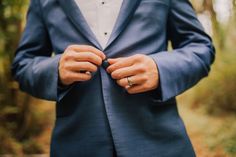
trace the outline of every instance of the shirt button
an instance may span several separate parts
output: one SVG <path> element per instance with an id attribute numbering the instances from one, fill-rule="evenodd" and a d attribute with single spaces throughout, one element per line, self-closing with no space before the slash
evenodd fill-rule
<path id="1" fill-rule="evenodd" d="M 109 33 L 105 32 L 104 31 L 104 35 L 107 35 Z"/>
<path id="2" fill-rule="evenodd" d="M 103 1 L 100 3 L 103 5 L 106 3 Z"/>

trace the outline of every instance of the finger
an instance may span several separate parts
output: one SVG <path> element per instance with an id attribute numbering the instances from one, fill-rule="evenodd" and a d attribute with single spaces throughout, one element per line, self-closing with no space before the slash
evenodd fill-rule
<path id="1" fill-rule="evenodd" d="M 130 82 L 135 85 L 139 85 L 143 84 L 146 80 L 145 78 L 140 75 L 137 75 L 129 77 Z M 128 80 L 127 77 L 119 80 L 117 80 L 117 84 L 125 88 L 127 86 L 129 86 Z"/>
<path id="2" fill-rule="evenodd" d="M 70 79 L 74 82 L 81 81 L 87 81 L 91 79 L 92 77 L 92 75 L 88 73 L 80 73 L 72 72 L 68 75 L 70 75 Z"/>
<path id="3" fill-rule="evenodd" d="M 144 84 L 140 84 L 142 85 L 136 85 L 129 87 L 131 86 L 127 86 L 125 87 L 128 93 L 131 94 L 135 94 L 145 92 L 148 90 L 144 87 Z"/>
<path id="4" fill-rule="evenodd" d="M 96 66 L 93 64 L 89 62 L 71 62 L 73 63 L 69 63 L 67 66 L 67 69 L 75 72 L 85 71 L 96 72 L 97 70 L 97 66 Z"/>
<path id="5" fill-rule="evenodd" d="M 91 52 L 85 52 L 83 53 L 74 53 L 75 57 L 74 55 L 74 60 L 79 61 L 91 62 L 92 63 L 99 66 L 102 64 L 102 59 L 98 56 Z"/>
<path id="6" fill-rule="evenodd" d="M 108 67 L 107 70 L 108 73 L 111 73 L 118 69 L 131 66 L 134 64 L 134 59 L 133 61 L 132 57 L 127 57 L 125 58 L 119 59 L 118 61 Z"/>
<path id="7" fill-rule="evenodd" d="M 121 68 L 116 70 L 111 73 L 112 78 L 117 80 L 130 76 L 134 75 L 138 75 L 141 71 L 139 70 L 138 66 L 133 66 L 135 65 L 127 67 Z"/>
<path id="8" fill-rule="evenodd" d="M 122 59 L 124 59 L 124 57 L 119 57 L 121 58 L 112 58 L 108 59 L 109 64 L 113 64 Z"/>
<path id="9" fill-rule="evenodd" d="M 146 56 L 142 54 L 137 54 L 127 57 L 113 58 L 108 59 L 108 62 L 111 64 L 113 64 L 123 59 L 131 59 L 129 60 L 140 62 L 138 61 L 144 60 L 142 59 Z"/>
<path id="10" fill-rule="evenodd" d="M 92 77 L 92 75 L 90 74 L 84 73 L 70 72 L 66 72 L 66 74 L 64 74 L 63 80 L 63 84 L 65 85 L 69 85 L 75 82 L 80 81 L 87 81 L 91 79 Z"/>
<path id="11" fill-rule="evenodd" d="M 92 46 L 86 45 L 71 45 L 67 48 L 70 50 L 73 50 L 77 52 L 91 52 L 102 58 L 103 61 L 106 57 L 106 56 L 103 52 L 96 48 Z"/>

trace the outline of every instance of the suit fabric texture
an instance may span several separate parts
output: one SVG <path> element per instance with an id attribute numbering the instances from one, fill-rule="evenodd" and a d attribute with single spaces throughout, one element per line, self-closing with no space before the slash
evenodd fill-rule
<path id="1" fill-rule="evenodd" d="M 191 5 L 188 0 L 124 0 L 116 23 L 107 46 L 103 49 L 90 29 L 74 0 L 31 0 L 27 17 L 27 23 L 18 48 L 12 67 L 12 71 L 15 78 L 19 83 L 22 90 L 36 97 L 56 102 L 56 119 L 51 141 L 51 157 L 103 157 L 112 156 L 115 148 L 118 157 L 193 157 L 195 154 L 183 123 L 178 113 L 175 97 L 196 84 L 199 80 L 208 75 L 215 54 L 211 39 L 203 30 L 202 26 L 199 22 Z M 123 57 L 139 54 L 144 54 L 153 58 L 158 67 L 160 80 L 158 89 L 140 94 L 129 94 L 115 82 L 102 66 L 93 74 L 93 78 L 86 82 L 77 82 L 65 89 L 61 89 L 58 85 L 58 64 L 61 55 L 68 46 L 75 44 L 91 45 L 103 51 L 108 58 Z M 172 44 L 173 50 L 167 52 L 169 40 Z"/>

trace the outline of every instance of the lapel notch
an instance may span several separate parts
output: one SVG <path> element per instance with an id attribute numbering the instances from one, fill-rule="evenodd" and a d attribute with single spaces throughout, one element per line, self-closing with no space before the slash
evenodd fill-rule
<path id="1" fill-rule="evenodd" d="M 98 48 L 101 50 L 102 50 L 102 48 L 89 26 L 87 22 L 84 17 L 79 8 L 74 0 L 58 0 L 60 5 L 68 17 L 79 31 L 83 34 L 85 38 L 86 38 L 93 44 Z"/>
<path id="2" fill-rule="evenodd" d="M 124 29 L 127 25 L 134 12 L 139 4 L 141 0 L 123 0 L 123 1 L 119 14 L 112 32 L 107 44 L 105 48 L 103 49 L 102 47 L 97 40 L 84 17 L 79 8 L 74 0 L 58 0 L 60 5 L 66 14 L 75 26 L 84 36 L 86 38 L 93 44 L 98 48 L 101 50 L 104 50 L 107 49 L 120 34 Z"/>

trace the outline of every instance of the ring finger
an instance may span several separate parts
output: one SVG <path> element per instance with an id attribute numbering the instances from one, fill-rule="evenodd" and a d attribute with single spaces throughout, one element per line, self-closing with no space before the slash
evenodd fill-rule
<path id="1" fill-rule="evenodd" d="M 117 84 L 118 84 L 123 87 L 125 87 L 129 86 L 129 83 L 130 81 L 131 84 L 136 85 L 143 84 L 145 82 L 145 78 L 141 75 L 133 75 L 135 76 L 130 76 L 127 80 L 127 77 L 123 78 L 119 80 L 117 80 Z M 127 81 L 129 80 L 129 82 Z"/>
<path id="2" fill-rule="evenodd" d="M 97 71 L 97 66 L 94 65 L 94 64 L 87 62 L 73 62 L 75 63 L 71 63 L 68 68 L 72 71 L 80 72 L 82 71 L 86 72 L 84 71 L 95 72 Z"/>

